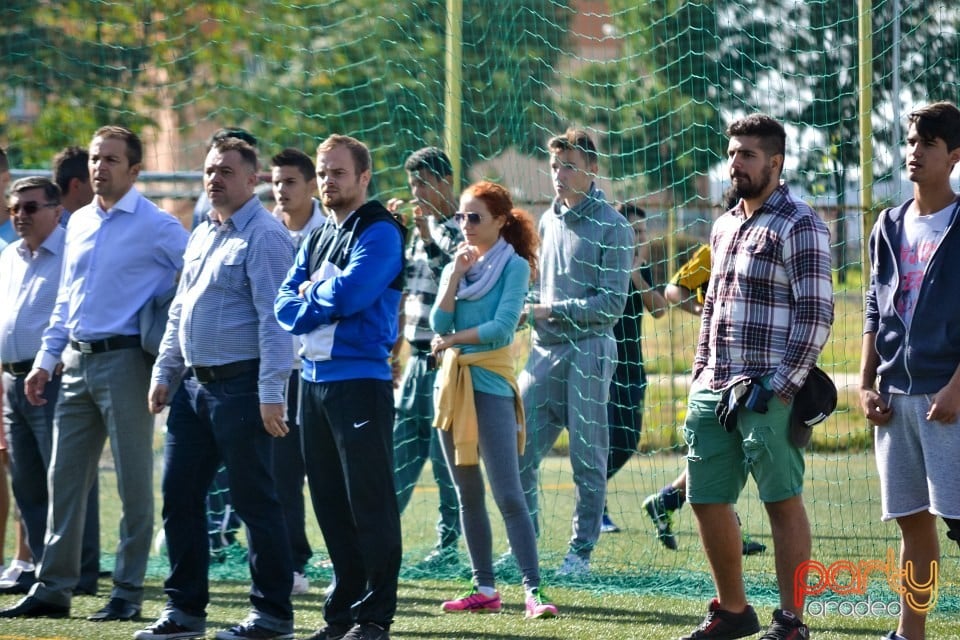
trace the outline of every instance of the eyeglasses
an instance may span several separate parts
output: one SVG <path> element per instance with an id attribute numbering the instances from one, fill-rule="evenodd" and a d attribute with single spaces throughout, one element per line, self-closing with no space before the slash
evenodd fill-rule
<path id="1" fill-rule="evenodd" d="M 462 226 L 466 222 L 472 225 L 477 225 L 481 223 L 482 219 L 481 213 L 475 212 L 456 212 L 453 217 L 457 224 Z"/>
<path id="2" fill-rule="evenodd" d="M 59 203 L 50 202 L 46 203 L 41 203 L 34 201 L 27 202 L 14 204 L 8 207 L 8 211 L 11 216 L 21 212 L 26 215 L 33 215 L 43 208 L 57 207 Z"/>

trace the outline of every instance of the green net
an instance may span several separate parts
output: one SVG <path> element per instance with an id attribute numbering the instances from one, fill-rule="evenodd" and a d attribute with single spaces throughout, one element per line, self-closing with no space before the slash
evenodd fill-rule
<path id="1" fill-rule="evenodd" d="M 655 283 L 663 285 L 696 245 L 706 239 L 724 187 L 725 124 L 734 117 L 759 109 L 788 124 L 788 160 L 784 179 L 830 223 L 836 278 L 836 322 L 820 365 L 837 379 L 841 403 L 834 417 L 817 429 L 809 452 L 805 497 L 813 528 L 814 558 L 823 563 L 883 559 L 897 543 L 896 525 L 879 523 L 878 479 L 871 449 L 872 434 L 856 407 L 864 278 L 861 257 L 866 186 L 877 204 L 902 199 L 910 190 L 902 186 L 899 124 L 912 106 L 936 99 L 958 100 L 960 10 L 951 2 L 876 2 L 861 16 L 857 2 L 789 1 L 483 0 L 465 3 L 419 0 L 224 1 L 187 3 L 163 0 L 37 2 L 6 0 L 0 10 L 0 139 L 17 171 L 46 171 L 55 152 L 69 144 L 85 144 L 99 124 L 120 123 L 141 132 L 147 144 L 145 189 L 186 220 L 200 189 L 196 174 L 210 133 L 222 126 L 244 126 L 258 137 L 263 158 L 291 145 L 313 153 L 317 143 L 332 132 L 352 134 L 370 145 L 375 164 L 373 189 L 378 198 L 407 197 L 403 161 L 410 152 L 429 143 L 446 147 L 457 164 L 462 185 L 482 176 L 507 184 L 520 204 L 539 214 L 552 195 L 544 141 L 572 123 L 589 128 L 602 151 L 598 181 L 612 201 L 636 200 L 647 210 Z M 663 319 L 642 318 L 648 381 L 640 451 L 609 484 L 608 513 L 623 531 L 603 535 L 594 555 L 589 589 L 656 590 L 701 597 L 712 590 L 689 507 L 673 516 L 679 550 L 666 550 L 658 541 L 641 501 L 674 479 L 684 466 L 681 425 L 698 319 L 673 309 Z M 566 552 L 573 502 L 573 483 L 563 437 L 542 468 L 542 568 L 548 577 Z M 426 470 L 404 515 L 406 577 L 445 575 L 415 569 L 434 542 L 438 492 Z M 869 72 L 872 107 L 868 131 L 873 144 L 871 183 L 861 181 L 860 68 Z M 769 524 L 749 485 L 738 507 L 746 533 L 770 547 Z M 775 586 L 772 552 L 744 559 L 755 596 L 772 598 Z M 957 611 L 956 571 L 944 571 L 940 606 Z M 311 523 L 316 577 L 329 575 L 321 540 Z M 869 28 L 872 56 L 861 64 L 861 19 Z M 498 552 L 507 545 L 491 502 Z M 944 537 L 942 548 L 956 560 L 956 548 Z M 164 559 L 158 552 L 155 571 L 162 574 Z M 870 589 L 888 588 L 875 576 Z M 242 552 L 234 566 L 245 571 Z"/>

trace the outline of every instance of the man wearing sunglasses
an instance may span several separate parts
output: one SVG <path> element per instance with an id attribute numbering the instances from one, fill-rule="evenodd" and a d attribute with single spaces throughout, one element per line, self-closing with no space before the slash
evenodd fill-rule
<path id="1" fill-rule="evenodd" d="M 587 131 L 572 129 L 549 140 L 550 166 L 556 196 L 550 208 L 541 217 L 539 227 L 541 238 L 539 280 L 531 291 L 537 302 L 527 310 L 534 320 L 533 344 L 527 367 L 518 380 L 527 417 L 527 444 L 520 461 L 521 479 L 535 526 L 538 520 L 537 474 L 540 461 L 546 456 L 564 427 L 569 431 L 570 453 L 577 498 L 569 549 L 557 575 L 579 578 L 589 573 L 591 552 L 599 538 L 606 494 L 606 474 L 609 444 L 607 405 L 617 354 L 613 328 L 625 309 L 634 249 L 634 233 L 625 218 L 609 205 L 594 180 L 598 169 L 598 152 Z"/>
<path id="2" fill-rule="evenodd" d="M 108 605 L 88 619 L 99 622 L 131 619 L 139 615 L 153 526 L 153 418 L 144 399 L 149 385 L 150 362 L 140 343 L 138 312 L 153 296 L 170 288 L 181 266 L 188 233 L 177 220 L 140 194 L 134 186 L 142 166 L 143 145 L 136 133 L 118 125 L 98 128 L 89 147 L 89 168 L 96 198 L 73 214 L 67 233 L 66 250 L 57 300 L 38 353 L 24 384 L 28 402 L 41 407 L 49 403 L 44 390 L 63 358 L 63 375 L 54 413 L 55 439 L 49 473 L 48 533 L 37 581 L 27 598 L 0 613 L 0 618 L 69 616 L 72 592 L 80 577 L 83 522 L 87 499 L 105 442 L 110 441 L 123 508 L 112 592 Z"/>
<path id="3" fill-rule="evenodd" d="M 47 472 L 52 452 L 53 413 L 60 384 L 60 374 L 56 371 L 44 391 L 45 405 L 36 407 L 27 401 L 24 389 L 25 378 L 30 371 L 55 302 L 64 254 L 65 231 L 57 225 L 63 213 L 60 189 L 46 177 L 30 177 L 16 181 L 11 190 L 7 211 L 21 240 L 7 247 L 0 256 L 0 361 L 2 365 L 5 397 L 4 424 L 10 439 L 10 468 L 14 495 L 20 512 L 33 562 L 38 562 L 43 552 L 48 503 Z M 98 487 L 96 481 L 89 494 L 85 525 L 81 576 L 75 591 L 96 594 L 99 569 L 99 532 Z M 0 588 L 0 593 L 26 593 L 35 581 L 34 568 L 27 559 L 20 560 L 15 572 L 5 573 L 11 583 Z"/>

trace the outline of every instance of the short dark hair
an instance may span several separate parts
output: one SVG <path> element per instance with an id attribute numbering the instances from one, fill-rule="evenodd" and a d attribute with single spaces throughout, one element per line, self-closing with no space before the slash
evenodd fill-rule
<path id="1" fill-rule="evenodd" d="M 60 204 L 61 200 L 61 189 L 51 179 L 41 176 L 29 176 L 17 180 L 10 186 L 10 194 L 19 194 L 25 191 L 36 189 L 43 189 L 44 197 L 50 202 Z"/>
<path id="2" fill-rule="evenodd" d="M 215 141 L 211 146 L 211 150 L 216 150 L 221 153 L 225 153 L 229 151 L 235 151 L 240 154 L 245 164 L 251 167 L 252 171 L 257 172 L 259 165 L 256 149 L 240 138 L 230 137 L 226 137 Z"/>
<path id="3" fill-rule="evenodd" d="M 952 103 L 945 101 L 939 101 L 919 108 L 911 112 L 908 116 L 908 124 L 913 124 L 919 136 L 926 140 L 932 140 L 938 138 L 943 139 L 949 152 L 960 146 L 960 110 Z"/>
<path id="4" fill-rule="evenodd" d="M 438 180 L 452 176 L 453 172 L 452 164 L 446 153 L 438 147 L 431 146 L 417 150 L 410 155 L 405 162 L 404 169 L 408 172 L 415 172 L 423 170 L 427 170 Z"/>
<path id="5" fill-rule="evenodd" d="M 128 161 L 131 166 L 142 163 L 143 153 L 143 147 L 140 138 L 131 130 L 121 126 L 115 125 L 108 125 L 100 128 L 95 132 L 93 138 L 116 139 L 124 141 L 126 148 L 126 154 Z"/>
<path id="6" fill-rule="evenodd" d="M 54 156 L 52 166 L 53 179 L 62 192 L 66 193 L 69 188 L 70 181 L 75 178 L 79 179 L 82 183 L 88 183 L 90 176 L 88 166 L 89 154 L 87 150 L 79 146 L 70 146 L 63 149 Z"/>
<path id="7" fill-rule="evenodd" d="M 370 152 L 366 145 L 357 139 L 350 136 L 339 134 L 332 134 L 319 145 L 317 150 L 318 154 L 329 151 L 338 146 L 343 146 L 347 147 L 353 158 L 355 171 L 358 176 L 366 171 L 370 170 L 372 165 L 372 160 Z"/>
<path id="8" fill-rule="evenodd" d="M 634 202 L 624 202 L 617 206 L 617 211 L 627 219 L 634 218 L 642 220 L 646 219 L 646 211 Z"/>
<path id="9" fill-rule="evenodd" d="M 766 114 L 758 113 L 741 118 L 730 123 L 726 130 L 727 137 L 744 136 L 756 137 L 760 139 L 762 148 L 769 155 L 785 155 L 786 143 L 786 133 L 784 127 L 774 118 Z"/>
<path id="10" fill-rule="evenodd" d="M 298 149 L 292 148 L 286 148 L 271 158 L 271 167 L 293 166 L 298 168 L 307 182 L 316 179 L 316 169 L 315 164 L 311 158 L 305 153 Z"/>
<path id="11" fill-rule="evenodd" d="M 210 145 L 211 149 L 216 141 L 233 138 L 242 140 L 254 148 L 258 147 L 258 141 L 256 137 L 246 130 L 238 127 L 226 127 L 218 130 L 211 136 Z"/>
<path id="12" fill-rule="evenodd" d="M 598 162 L 598 153 L 597 148 L 592 138 L 586 130 L 575 128 L 568 128 L 564 134 L 552 137 L 548 142 L 548 150 L 552 153 L 560 151 L 579 151 L 583 155 L 590 165 Z"/>

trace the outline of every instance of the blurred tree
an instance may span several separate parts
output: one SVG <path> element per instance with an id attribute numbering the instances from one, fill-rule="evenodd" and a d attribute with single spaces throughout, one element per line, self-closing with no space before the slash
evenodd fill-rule
<path id="1" fill-rule="evenodd" d="M 400 3 L 360 0 L 332 2 L 228 0 L 191 3 L 169 0 L 32 2 L 10 0 L 0 10 L 0 54 L 9 89 L 24 89 L 40 110 L 36 120 L 0 121 L 0 134 L 21 148 L 24 162 L 45 167 L 51 155 L 65 143 L 88 137 L 96 123 L 116 122 L 144 128 L 167 109 L 183 131 L 206 119 L 245 126 L 263 140 L 264 154 L 291 144 L 312 151 L 318 140 L 335 131 L 355 135 L 372 146 L 377 170 L 398 168 L 409 152 L 425 144 L 442 144 L 444 118 L 446 1 L 416 0 Z M 545 97 L 571 12 L 566 4 L 543 0 L 478 0 L 463 7 L 463 166 L 515 145 L 528 151 L 541 142 L 538 126 L 551 126 Z M 384 177 L 397 187 L 403 185 L 403 174 L 395 171 Z"/>

